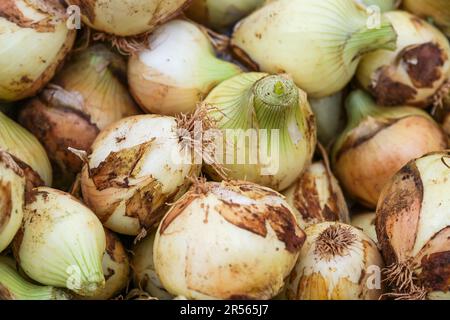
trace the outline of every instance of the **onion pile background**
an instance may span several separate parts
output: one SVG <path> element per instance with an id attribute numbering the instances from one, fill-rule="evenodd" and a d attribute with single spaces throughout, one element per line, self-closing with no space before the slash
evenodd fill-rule
<path id="1" fill-rule="evenodd" d="M 415 1 L 355 0 L 65 0 L 1 0 L 0 5 L 0 300 L 128 299 L 150 300 L 195 299 L 379 300 L 450 299 L 450 1 L 438 0 Z"/>

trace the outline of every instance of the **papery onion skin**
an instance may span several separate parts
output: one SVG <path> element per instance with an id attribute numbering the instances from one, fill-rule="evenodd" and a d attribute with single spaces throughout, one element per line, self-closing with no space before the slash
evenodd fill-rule
<path id="1" fill-rule="evenodd" d="M 19 0 L 2 0 L 0 7 L 0 41 L 1 50 L 0 59 L 0 101 L 17 101 L 34 95 L 47 84 L 72 47 L 76 36 L 76 31 L 68 29 L 62 16 L 64 12 L 64 7 L 55 0 L 47 0 L 45 6 L 51 7 L 53 11 L 46 13 L 33 4 Z"/>
<path id="2" fill-rule="evenodd" d="M 364 213 L 360 213 L 352 214 L 351 221 L 351 225 L 360 229 L 367 235 L 376 243 L 378 243 L 378 239 L 377 239 L 375 223 L 376 219 L 376 215 L 375 212 L 362 212 Z"/>
<path id="3" fill-rule="evenodd" d="M 404 9 L 414 14 L 423 18 L 431 18 L 435 24 L 439 26 L 445 33 L 450 38 L 450 3 L 446 0 L 423 0 L 419 1 L 411 0 L 403 0 L 402 4 Z"/>
<path id="4" fill-rule="evenodd" d="M 331 95 L 343 89 L 354 75 L 362 54 L 373 50 L 382 48 L 391 50 L 395 48 L 396 35 L 391 25 L 383 20 L 379 29 L 368 27 L 368 15 L 363 8 L 352 1 L 344 0 L 282 0 L 271 2 L 241 21 L 235 28 L 231 43 L 236 55 L 256 69 L 270 73 L 289 73 L 299 87 L 307 92 L 309 98 L 319 98 Z"/>
<path id="5" fill-rule="evenodd" d="M 13 243 L 13 250 L 15 258 L 19 265 L 29 277 L 38 282 L 46 285 L 67 288 L 82 296 L 91 296 L 98 290 L 104 287 L 105 281 L 102 269 L 102 259 L 106 246 L 105 234 L 101 223 L 92 211 L 70 195 L 55 189 L 41 187 L 35 189 L 28 194 L 23 224 Z"/>
<path id="6" fill-rule="evenodd" d="M 101 132 L 94 142 L 88 163 L 84 165 L 81 178 L 83 198 L 88 205 L 97 215 L 106 227 L 120 234 L 133 235 L 139 235 L 142 231 L 150 228 L 161 219 L 166 209 L 166 204 L 174 201 L 186 191 L 190 184 L 190 177 L 199 176 L 201 165 L 193 162 L 191 156 L 184 152 L 180 142 L 178 122 L 175 118 L 155 115 L 140 115 L 123 119 L 111 125 Z"/>
<path id="7" fill-rule="evenodd" d="M 283 193 L 287 201 L 294 210 L 296 214 L 298 224 L 303 229 L 312 224 L 328 221 L 340 221 L 346 223 L 350 221 L 348 208 L 342 191 L 337 180 L 329 169 L 322 161 L 313 163 L 310 167 L 308 167 L 296 183 L 295 183 Z"/>
<path id="8" fill-rule="evenodd" d="M 128 36 L 133 36 L 152 31 L 159 25 L 179 14 L 190 4 L 191 0 L 129 0 L 125 1 L 121 0 L 67 0 L 71 5 L 78 5 L 81 9 L 83 22 L 95 30 L 123 37 Z"/>
<path id="9" fill-rule="evenodd" d="M 216 58 L 213 47 L 206 33 L 193 23 L 182 20 L 173 20 L 161 26 L 149 37 L 149 48 L 143 50 L 130 57 L 129 64 L 128 77 L 131 92 L 141 107 L 148 112 L 172 116 L 182 113 L 189 113 L 195 110 L 197 105 L 209 92 L 215 86 L 221 82 L 241 72 L 239 67 L 231 63 Z"/>
<path id="10" fill-rule="evenodd" d="M 395 52 L 380 50 L 369 53 L 362 58 L 356 76 L 358 81 L 365 89 L 373 94 L 380 105 L 411 105 L 421 107 L 426 107 L 430 105 L 435 94 L 444 82 L 450 69 L 450 47 L 447 38 L 436 28 L 415 16 L 403 11 L 394 11 L 383 14 L 392 23 L 398 35 L 397 48 Z"/>
<path id="11" fill-rule="evenodd" d="M 349 122 L 345 131 L 338 139 L 333 149 L 332 156 L 333 169 L 339 181 L 346 192 L 361 203 L 369 208 L 375 208 L 381 191 L 390 178 L 409 161 L 430 152 L 444 150 L 447 146 L 447 139 L 443 131 L 429 115 L 418 108 L 406 107 L 379 107 L 368 94 L 359 90 L 351 93 L 347 101 L 347 110 L 349 117 Z"/>
<path id="12" fill-rule="evenodd" d="M 182 295 L 189 299 L 269 299 L 277 295 L 284 285 L 284 279 L 290 273 L 305 239 L 303 231 L 297 226 L 294 214 L 289 206 L 277 192 L 248 182 L 229 181 L 220 183 L 200 182 L 179 200 L 164 217 L 157 232 L 154 245 L 154 261 L 157 273 L 164 287 L 173 295 Z"/>
<path id="13" fill-rule="evenodd" d="M 288 281 L 287 296 L 290 300 L 378 300 L 382 294 L 381 277 L 381 270 L 384 266 L 382 258 L 375 244 L 368 236 L 358 229 L 341 223 L 331 222 L 325 222 L 311 226 L 306 229 L 307 239 L 301 251 L 297 264 Z"/>

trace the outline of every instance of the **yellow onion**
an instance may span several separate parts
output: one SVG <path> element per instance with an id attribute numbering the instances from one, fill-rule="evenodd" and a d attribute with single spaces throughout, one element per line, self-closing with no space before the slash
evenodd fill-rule
<path id="1" fill-rule="evenodd" d="M 194 0 L 193 2 L 186 11 L 186 15 L 193 20 L 217 31 L 225 31 L 238 21 L 253 11 L 264 3 L 264 0 Z"/>
<path id="2" fill-rule="evenodd" d="M 272 1 L 243 20 L 236 26 L 231 43 L 236 54 L 255 68 L 271 73 L 287 73 L 291 75 L 298 86 L 307 92 L 309 97 L 318 98 L 331 95 L 343 89 L 354 75 L 362 54 L 378 49 L 395 49 L 396 34 L 390 23 L 382 20 L 379 28 L 375 28 L 367 22 L 370 17 L 364 8 L 349 0 L 281 0 Z"/>
<path id="3" fill-rule="evenodd" d="M 161 222 L 155 238 L 153 255 L 156 271 L 164 287 L 173 295 L 180 295 L 190 299 L 269 299 L 277 295 L 283 287 L 285 279 L 292 269 L 305 239 L 304 232 L 297 226 L 295 215 L 281 195 L 274 191 L 248 182 L 231 181 L 222 183 L 206 182 L 199 182 L 172 207 Z"/>
<path id="4" fill-rule="evenodd" d="M 450 299 L 450 276 L 448 271 L 450 267 L 450 199 L 449 195 L 450 185 L 450 151 L 440 153 L 434 153 L 410 162 L 399 171 L 390 181 L 384 189 L 377 207 L 376 229 L 379 242 L 387 266 L 386 273 L 387 281 L 391 288 L 390 296 L 399 299 Z"/>
<path id="5" fill-rule="evenodd" d="M 24 222 L 13 243 L 13 250 L 17 261 L 25 273 L 34 280 L 45 285 L 67 288 L 82 296 L 91 296 L 98 290 L 104 287 L 105 281 L 102 269 L 102 257 L 105 251 L 105 233 L 99 220 L 92 211 L 70 195 L 60 191 L 44 187 L 34 189 L 28 196 L 25 208 Z"/>
<path id="6" fill-rule="evenodd" d="M 10 258 L 0 256 L 0 300 L 66 300 L 70 299 L 70 295 L 60 289 L 49 286 L 41 286 L 30 283 L 22 277 L 16 269 L 14 260 Z"/>
<path id="7" fill-rule="evenodd" d="M 365 55 L 360 64 L 356 76 L 361 85 L 375 96 L 378 103 L 382 105 L 412 105 L 420 107 L 426 107 L 432 103 L 432 98 L 444 82 L 450 69 L 450 47 L 447 38 L 437 29 L 423 20 L 404 11 L 394 11 L 383 14 L 391 22 L 398 35 L 396 51 L 378 50 Z"/>
<path id="8" fill-rule="evenodd" d="M 159 28 L 149 37 L 149 47 L 137 53 L 130 58 L 128 76 L 131 92 L 142 108 L 148 112 L 169 115 L 192 112 L 199 101 L 203 99 L 215 85 L 241 72 L 239 67 L 231 63 L 216 58 L 213 47 L 206 33 L 196 25 L 190 22 L 182 20 L 172 20 Z"/>
<path id="9" fill-rule="evenodd" d="M 286 196 L 286 200 L 293 209 L 296 214 L 298 224 L 303 229 L 312 224 L 328 221 L 340 221 L 346 223 L 350 221 L 348 208 L 342 191 L 338 182 L 327 164 L 322 161 L 314 163 L 309 167 L 305 171 L 295 184 L 282 193 Z"/>
<path id="10" fill-rule="evenodd" d="M 21 225 L 24 213 L 23 212 L 23 206 L 25 202 L 26 181 L 24 171 L 16 164 L 11 155 L 5 152 L 0 149 L 0 253 L 10 244 Z"/>
<path id="11" fill-rule="evenodd" d="M 375 244 L 368 236 L 358 229 L 341 223 L 331 222 L 325 222 L 308 227 L 305 231 L 308 237 L 302 249 L 296 265 L 288 281 L 287 296 L 289 300 L 378 300 L 382 293 L 381 272 L 383 265 L 383 260 Z"/>
<path id="12" fill-rule="evenodd" d="M 377 105 L 369 95 L 360 89 L 351 93 L 347 100 L 346 105 L 349 121 L 347 127 L 334 146 L 332 154 L 332 159 L 334 171 L 342 186 L 348 194 L 369 208 L 375 208 L 382 189 L 392 176 L 409 161 L 430 152 L 444 150 L 447 146 L 447 139 L 443 131 L 433 119 L 426 113 L 419 109 L 411 107 L 382 107 Z"/>
<path id="13" fill-rule="evenodd" d="M 367 235 L 376 243 L 378 243 L 377 235 L 376 234 L 375 223 L 376 217 L 375 212 L 365 212 L 361 213 L 353 214 L 351 218 L 351 225 L 360 229 Z"/>
<path id="14" fill-rule="evenodd" d="M 132 261 L 133 277 L 134 283 L 137 288 L 146 292 L 152 296 L 160 300 L 170 300 L 174 298 L 163 286 L 156 272 L 153 256 L 153 249 L 156 232 L 153 232 L 140 241 L 133 249 L 133 257 Z"/>
<path id="15" fill-rule="evenodd" d="M 75 39 L 76 31 L 68 29 L 63 18 L 65 13 L 63 7 L 58 0 L 39 0 L 35 1 L 13 0 L 2 0 L 0 6 L 0 101 L 15 101 L 32 96 L 46 85 L 53 76 L 57 68 L 71 49 Z"/>
<path id="16" fill-rule="evenodd" d="M 36 137 L 14 121 L 9 118 L 0 111 L 0 148 L 9 153 L 15 158 L 15 160 L 24 171 L 27 178 L 34 186 L 38 186 L 44 184 L 48 186 L 52 186 L 52 169 L 49 159 L 45 150 Z"/>
<path id="17" fill-rule="evenodd" d="M 129 235 L 137 235 L 151 227 L 161 219 L 166 208 L 166 204 L 174 201 L 186 191 L 190 184 L 190 177 L 198 176 L 201 166 L 201 161 L 197 164 L 196 159 L 192 159 L 191 149 L 183 143 L 179 131 L 183 129 L 183 122 L 172 117 L 153 115 L 141 115 L 123 119 L 110 126 L 100 133 L 92 147 L 92 153 L 83 169 L 81 181 L 83 197 L 88 206 L 95 212 L 106 227 L 118 233 Z"/>
<path id="18" fill-rule="evenodd" d="M 108 125 L 127 116 L 138 114 L 138 109 L 127 90 L 126 80 L 126 62 L 118 55 L 113 53 L 102 45 L 95 45 L 74 55 L 52 81 L 52 85 L 48 86 L 39 96 L 29 101 L 19 115 L 19 121 L 39 139 L 46 149 L 53 163 L 55 170 L 55 186 L 64 187 L 72 181 L 75 175 L 81 170 L 82 162 L 67 149 L 70 147 L 85 150 L 90 150 L 91 145 L 100 130 L 104 129 Z"/>
<path id="19" fill-rule="evenodd" d="M 370 9 L 373 9 L 377 7 L 379 8 L 380 12 L 383 12 L 395 10 L 398 6 L 401 1 L 402 0 L 353 0 L 355 1 L 360 4 L 361 4 Z"/>
<path id="20" fill-rule="evenodd" d="M 137 35 L 151 31 L 160 24 L 179 14 L 185 8 L 190 4 L 191 0 L 129 0 L 125 1 L 121 0 L 66 0 L 69 4 L 77 5 L 81 8 L 82 18 L 83 22 L 93 29 L 103 32 L 119 36 L 132 36 Z"/>
<path id="21" fill-rule="evenodd" d="M 216 124 L 219 131 L 210 133 L 212 142 L 206 152 L 210 152 L 216 163 L 222 164 L 226 175 L 229 179 L 249 181 L 263 185 L 279 191 L 285 189 L 291 185 L 311 162 L 316 143 L 316 128 L 315 119 L 310 107 L 305 93 L 295 85 L 293 81 L 282 75 L 270 75 L 263 73 L 243 73 L 223 82 L 213 89 L 204 102 L 210 107 L 209 116 Z M 204 169 L 215 180 L 220 180 L 224 177 L 214 168 L 209 166 Z"/>
<path id="22" fill-rule="evenodd" d="M 450 37 L 450 2 L 446 0 L 422 0 L 418 1 L 414 0 L 403 0 L 403 8 L 408 11 L 414 14 L 424 18 L 431 18 L 433 22 L 437 25 Z"/>

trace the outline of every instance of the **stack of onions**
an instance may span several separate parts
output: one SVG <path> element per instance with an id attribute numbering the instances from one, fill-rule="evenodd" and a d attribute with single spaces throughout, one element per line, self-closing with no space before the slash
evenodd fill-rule
<path id="1" fill-rule="evenodd" d="M 450 69 L 450 47 L 447 38 L 436 28 L 424 21 L 406 12 L 400 11 L 395 11 L 383 14 L 393 25 L 398 35 L 397 48 L 395 52 L 380 50 L 365 55 L 360 64 L 357 73 L 357 78 L 361 85 L 375 96 L 378 103 L 382 105 L 400 105 L 405 104 L 426 107 L 432 103 L 433 97 L 444 82 Z"/>
<path id="2" fill-rule="evenodd" d="M 91 145 L 100 130 L 112 123 L 125 117 L 138 114 L 138 110 L 129 93 L 125 82 L 126 76 L 126 63 L 120 56 L 111 52 L 102 45 L 96 45 L 74 55 L 71 59 L 53 80 L 53 84 L 49 86 L 37 97 L 29 101 L 19 115 L 19 121 L 37 137 L 45 147 L 54 165 L 55 175 L 58 179 L 55 183 L 58 187 L 65 187 L 70 184 L 76 174 L 81 170 L 82 162 L 67 149 L 70 147 L 85 150 L 90 150 Z"/>
<path id="3" fill-rule="evenodd" d="M 215 85 L 241 72 L 240 68 L 233 64 L 216 58 L 213 47 L 206 33 L 195 24 L 182 20 L 172 20 L 159 28 L 149 37 L 149 47 L 137 53 L 130 58 L 128 76 L 131 92 L 142 108 L 148 112 L 169 115 L 192 112 L 199 101 L 203 99 Z"/>
<path id="4" fill-rule="evenodd" d="M 419 159 L 411 161 L 396 174 L 383 191 L 377 209 L 377 216 L 376 229 L 381 249 L 387 265 L 386 276 L 391 288 L 390 296 L 400 299 L 418 299 L 422 298 L 437 299 L 450 299 L 450 241 L 450 152 L 431 154 Z"/>
<path id="5" fill-rule="evenodd" d="M 237 25 L 232 38 L 232 45 L 236 54 L 255 68 L 265 72 L 276 73 L 285 72 L 291 75 L 298 86 L 307 92 L 309 97 L 316 98 L 324 97 L 342 90 L 353 77 L 361 57 L 365 53 L 378 49 L 395 49 L 396 34 L 390 23 L 383 20 L 379 28 L 374 28 L 367 23 L 369 17 L 364 8 L 349 0 L 280 0 L 272 1 L 243 20 Z"/>
<path id="6" fill-rule="evenodd" d="M 403 0 L 403 7 L 414 14 L 424 18 L 431 18 L 450 38 L 450 3 L 446 0 L 422 0 L 418 1 L 414 0 Z"/>
<path id="7" fill-rule="evenodd" d="M 351 225 L 360 229 L 367 235 L 376 243 L 378 243 L 378 239 L 377 238 L 375 224 L 376 220 L 376 216 L 375 212 L 361 212 L 363 213 L 352 214 L 351 221 Z"/>
<path id="8" fill-rule="evenodd" d="M 369 95 L 360 90 L 351 93 L 346 104 L 349 120 L 348 126 L 344 132 L 338 139 L 333 149 L 332 158 L 335 174 L 348 194 L 370 208 L 375 208 L 380 194 L 383 187 L 396 172 L 409 161 L 430 152 L 444 150 L 447 146 L 447 138 L 442 130 L 434 120 L 426 113 L 420 109 L 409 107 L 379 107 Z"/>
<path id="9" fill-rule="evenodd" d="M 153 255 L 156 271 L 164 287 L 173 295 L 180 295 L 190 299 L 270 299 L 277 295 L 284 285 L 284 281 L 294 266 L 305 238 L 304 232 L 297 226 L 295 215 L 279 193 L 251 183 L 232 181 L 219 183 L 199 182 L 173 206 L 161 222 L 155 238 Z"/>
<path id="10" fill-rule="evenodd" d="M 11 0 L 2 0 L 0 4 L 0 71 L 0 100 L 15 101 L 32 96 L 46 85 L 53 76 L 57 68 L 71 49 L 75 39 L 76 31 L 68 29 L 63 18 L 65 13 L 63 7 L 58 0 L 44 0 L 33 1 Z"/>

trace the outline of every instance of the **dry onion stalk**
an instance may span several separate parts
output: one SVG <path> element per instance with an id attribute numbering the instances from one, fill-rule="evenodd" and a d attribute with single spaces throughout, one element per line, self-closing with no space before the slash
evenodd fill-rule
<path id="1" fill-rule="evenodd" d="M 445 0 L 403 0 L 403 8 L 418 16 L 425 18 L 431 18 L 433 22 L 437 25 L 444 31 L 447 36 L 450 36 L 450 5 L 449 1 Z"/>

